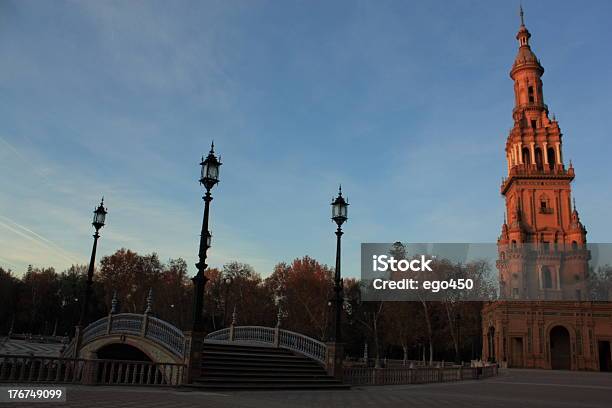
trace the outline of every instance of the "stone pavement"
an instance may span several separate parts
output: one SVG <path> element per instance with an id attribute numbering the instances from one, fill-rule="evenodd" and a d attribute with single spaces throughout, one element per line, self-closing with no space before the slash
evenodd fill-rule
<path id="1" fill-rule="evenodd" d="M 321 408 L 344 407 L 358 408 L 363 407 L 485 407 L 489 408 L 502 407 L 557 407 L 612 408 L 612 373 L 598 373 L 532 370 L 504 370 L 499 377 L 485 380 L 437 384 L 394 386 L 356 387 L 348 391 L 334 391 L 230 392 L 218 393 L 185 391 L 155 388 L 113 387 L 96 387 L 76 386 L 68 388 L 68 402 L 52 404 L 56 406 L 96 408 L 176 407 L 253 408 L 306 407 Z M 46 404 L 38 403 L 32 404 L 18 403 L 11 406 L 22 407 L 29 406 L 40 408 Z"/>
<path id="2" fill-rule="evenodd" d="M 54 357 L 59 357 L 62 349 L 64 345 L 60 343 L 41 343 L 33 341 L 29 341 L 16 339 L 9 339 L 2 337 L 4 338 L 0 338 L 0 354 L 21 355 L 30 355 Z"/>

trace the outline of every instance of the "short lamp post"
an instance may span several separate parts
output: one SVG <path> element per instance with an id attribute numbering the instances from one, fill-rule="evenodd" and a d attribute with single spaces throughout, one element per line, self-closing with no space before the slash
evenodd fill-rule
<path id="1" fill-rule="evenodd" d="M 455 363 L 460 365 L 462 361 L 461 356 L 461 316 L 458 312 L 456 315 L 456 322 L 457 330 L 456 328 L 457 336 L 457 352 L 455 356 Z"/>
<path id="2" fill-rule="evenodd" d="M 338 196 L 331 202 L 332 210 L 332 219 L 337 225 L 337 229 L 335 233 L 337 237 L 336 255 L 336 259 L 334 281 L 334 326 L 332 334 L 332 341 L 338 343 L 342 343 L 341 324 L 341 318 L 343 302 L 343 298 L 342 294 L 343 290 L 343 282 L 341 276 L 341 238 L 343 234 L 341 226 L 348 219 L 347 214 L 348 204 L 342 195 L 342 190 L 340 185 Z"/>
<path id="3" fill-rule="evenodd" d="M 93 236 L 94 240 L 88 271 L 86 285 L 81 310 L 81 314 L 79 322 L 79 326 L 83 326 L 87 322 L 89 310 L 89 306 L 92 290 L 94 266 L 98 239 L 100 236 L 99 231 L 105 224 L 105 219 L 107 214 L 107 210 L 104 206 L 104 199 L 103 197 L 100 204 L 94 211 L 94 215 L 92 224 L 95 228 L 95 232 Z"/>
<path id="4" fill-rule="evenodd" d="M 213 199 L 210 192 L 213 187 L 219 182 L 219 169 L 222 163 L 214 154 L 214 142 L 207 157 L 201 161 L 201 176 L 199 181 L 204 187 L 206 192 L 203 198 L 205 205 L 200 240 L 198 256 L 199 260 L 196 264 L 198 272 L 192 279 L 194 286 L 193 324 L 192 328 L 194 332 L 200 332 L 204 330 L 203 306 L 204 300 L 204 289 L 208 279 L 205 275 L 205 271 L 208 266 L 206 263 L 207 254 L 207 250 L 211 247 L 212 235 L 209 230 L 209 221 L 210 203 Z"/>

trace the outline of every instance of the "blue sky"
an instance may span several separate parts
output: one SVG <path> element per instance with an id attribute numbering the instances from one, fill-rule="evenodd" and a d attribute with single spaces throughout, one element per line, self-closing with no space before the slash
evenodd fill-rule
<path id="1" fill-rule="evenodd" d="M 220 184 L 213 190 L 211 266 L 220 266 L 231 259 L 251 264 L 265 276 L 275 264 L 308 254 L 329 265 L 334 263 L 335 247 L 329 204 L 340 181 L 351 204 L 344 237 L 344 274 L 358 276 L 360 242 L 495 242 L 504 212 L 498 184 L 506 169 L 503 147 L 512 122 L 513 89 L 508 73 L 517 50 L 518 1 L 370 1 L 177 1 L 85 1 L 53 2 L 0 0 L 0 264 L 22 274 L 28 264 L 64 268 L 73 263 L 87 263 L 91 246 L 91 212 L 103 194 L 110 211 L 99 247 L 100 257 L 124 246 L 145 254 L 155 250 L 162 259 L 185 257 L 194 273 L 203 204 L 198 180 L 200 155 L 206 153 L 213 138 L 223 160 Z M 545 99 L 564 132 L 564 154 L 576 167 L 575 196 L 591 242 L 609 242 L 612 228 L 611 204 L 612 55 L 610 51 L 612 2 L 524 1 L 527 25 L 532 34 L 531 44 L 546 70 L 543 78 Z"/>

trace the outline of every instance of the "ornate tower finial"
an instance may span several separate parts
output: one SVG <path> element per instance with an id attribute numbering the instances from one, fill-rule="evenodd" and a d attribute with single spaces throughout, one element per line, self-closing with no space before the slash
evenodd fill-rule
<path id="1" fill-rule="evenodd" d="M 153 290 L 154 289 L 150 288 L 147 298 L 147 306 L 145 312 L 145 314 L 149 314 L 152 313 L 153 297 Z"/>
<path id="2" fill-rule="evenodd" d="M 280 327 L 281 325 L 282 315 L 282 311 L 280 303 L 279 302 L 277 313 L 277 320 L 276 327 Z"/>
<path id="3" fill-rule="evenodd" d="M 522 6 L 522 4 L 520 4 L 520 14 L 519 12 L 521 22 L 521 26 L 524 26 L 524 14 Z"/>
<path id="4" fill-rule="evenodd" d="M 117 314 L 117 307 L 118 303 L 117 296 L 117 292 L 115 289 L 113 292 L 113 296 L 111 302 L 111 307 L 110 314 Z"/>
<path id="5" fill-rule="evenodd" d="M 210 153 L 214 153 L 214 140 L 212 140 Z"/>

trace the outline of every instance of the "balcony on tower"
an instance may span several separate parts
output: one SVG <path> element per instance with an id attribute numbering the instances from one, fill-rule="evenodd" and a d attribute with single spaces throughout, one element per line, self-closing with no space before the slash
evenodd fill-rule
<path id="1" fill-rule="evenodd" d="M 518 179 L 562 179 L 573 180 L 575 176 L 574 168 L 570 166 L 567 170 L 563 164 L 555 164 L 537 163 L 535 164 L 517 164 L 511 167 L 507 178 L 502 178 L 501 189 L 502 194 L 504 194 L 513 182 Z"/>

